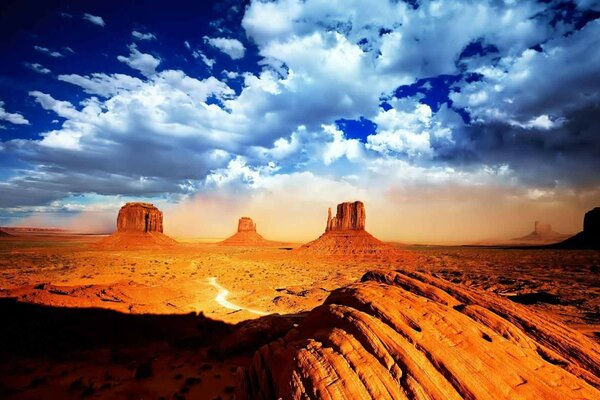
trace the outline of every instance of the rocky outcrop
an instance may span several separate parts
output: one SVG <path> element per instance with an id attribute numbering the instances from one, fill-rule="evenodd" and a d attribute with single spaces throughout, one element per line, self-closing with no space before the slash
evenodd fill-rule
<path id="1" fill-rule="evenodd" d="M 553 231 L 552 227 L 550 224 L 539 221 L 535 221 L 534 226 L 534 230 L 529 234 L 525 236 L 518 238 L 513 239 L 513 241 L 527 243 L 541 243 L 539 244 L 557 242 L 565 239 L 570 236 Z"/>
<path id="2" fill-rule="evenodd" d="M 365 230 L 366 216 L 365 208 L 363 203 L 359 201 L 338 204 L 335 217 L 331 216 L 331 207 L 328 211 L 327 222 L 325 232 L 319 238 L 300 247 L 296 252 L 310 253 L 320 255 L 347 255 L 351 256 L 362 255 L 388 255 L 393 254 L 397 251 L 391 246 L 382 242 L 375 238 Z"/>
<path id="3" fill-rule="evenodd" d="M 331 215 L 331 208 L 328 209 L 328 216 L 326 228 L 326 232 L 331 231 L 356 230 L 364 230 L 365 226 L 366 216 L 364 204 L 360 201 L 356 201 L 354 202 L 345 202 L 337 205 L 337 209 L 336 216 L 332 218 Z"/>
<path id="4" fill-rule="evenodd" d="M 583 231 L 562 242 L 552 246 L 554 248 L 577 249 L 593 249 L 600 250 L 600 207 L 597 207 L 585 213 L 583 225 Z"/>
<path id="5" fill-rule="evenodd" d="M 126 250 L 149 249 L 156 249 L 166 247 L 170 247 L 177 244 L 175 240 L 163 234 L 163 215 L 161 211 L 152 204 L 136 202 L 131 202 L 124 205 L 119 211 L 117 219 L 117 231 L 94 245 L 94 247 L 105 250 Z"/>
<path id="6" fill-rule="evenodd" d="M 256 225 L 251 218 L 247 217 L 241 217 L 238 222 L 238 232 L 243 232 L 247 231 L 252 232 L 256 232 Z"/>
<path id="7" fill-rule="evenodd" d="M 152 204 L 137 202 L 131 202 L 125 204 L 119 211 L 117 222 L 117 232 L 163 232 L 163 215 L 161 211 Z"/>
<path id="8" fill-rule="evenodd" d="M 14 236 L 6 232 L 0 228 L 0 237 L 11 237 Z"/>
<path id="9" fill-rule="evenodd" d="M 533 312 L 522 306 L 488 292 L 474 290 L 422 273 L 386 271 L 367 273 L 360 282 L 332 292 L 323 305 L 316 308 L 283 337 L 260 348 L 255 354 L 251 366 L 240 371 L 236 395 L 238 399 L 474 399 L 541 399 L 600 398 L 600 347 L 580 333 Z"/>
<path id="10" fill-rule="evenodd" d="M 219 245 L 230 246 L 250 247 L 257 246 L 265 246 L 278 245 L 279 243 L 270 241 L 263 238 L 256 230 L 256 225 L 250 217 L 241 217 L 238 222 L 238 228 L 236 233 L 230 237 L 219 243 Z"/>

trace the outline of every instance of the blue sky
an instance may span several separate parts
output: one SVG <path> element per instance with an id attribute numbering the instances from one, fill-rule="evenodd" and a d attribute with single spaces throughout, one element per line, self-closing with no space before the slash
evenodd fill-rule
<path id="1" fill-rule="evenodd" d="M 111 216 L 124 200 L 139 199 L 154 201 L 175 214 L 190 204 L 215 198 L 237 211 L 265 213 L 290 195 L 308 210 L 358 196 L 384 210 L 374 226 L 392 238 L 383 221 L 419 205 L 445 210 L 436 200 L 448 194 L 467 199 L 466 216 L 492 199 L 500 210 L 528 210 L 524 218 L 553 215 L 575 215 L 600 200 L 599 166 L 600 4 L 594 1 L 370 1 L 281 0 L 277 1 L 171 2 L 139 1 L 4 1 L 0 11 L 0 177 L 0 225 L 33 223 L 71 226 L 83 212 L 102 229 L 114 223 Z M 565 229 L 575 229 L 579 221 L 556 218 Z"/>

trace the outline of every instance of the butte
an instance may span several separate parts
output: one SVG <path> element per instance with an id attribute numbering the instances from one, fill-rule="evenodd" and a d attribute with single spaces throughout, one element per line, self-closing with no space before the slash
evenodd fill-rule
<path id="1" fill-rule="evenodd" d="M 587 212 L 584 217 L 583 226 L 583 230 L 575 235 L 559 243 L 549 246 L 553 248 L 576 249 L 591 249 L 600 250 L 600 207 L 595 207 L 595 208 Z"/>
<path id="2" fill-rule="evenodd" d="M 166 247 L 170 247 L 177 244 L 175 240 L 163 234 L 163 213 L 151 203 L 131 202 L 125 204 L 119 211 L 117 219 L 117 231 L 111 235 L 97 243 L 95 247 L 103 249 L 128 250 L 129 249 L 153 249 Z"/>
<path id="3" fill-rule="evenodd" d="M 296 250 L 297 252 L 321 255 L 389 255 L 394 254 L 397 250 L 393 247 L 377 239 L 365 230 L 366 214 L 364 204 L 360 201 L 346 202 L 337 205 L 336 217 L 332 217 L 331 212 L 331 208 L 329 208 L 327 222 L 325 231 L 320 237 L 315 240 L 305 244 Z"/>
<path id="4" fill-rule="evenodd" d="M 264 239 L 261 235 L 257 233 L 256 225 L 250 217 L 241 217 L 238 222 L 237 232 L 230 237 L 219 243 L 219 245 L 228 246 L 236 246 L 245 247 L 262 246 L 277 245 L 278 243 Z"/>

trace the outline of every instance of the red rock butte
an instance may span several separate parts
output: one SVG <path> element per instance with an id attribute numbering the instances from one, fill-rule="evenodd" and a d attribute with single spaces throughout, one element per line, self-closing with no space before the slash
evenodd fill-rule
<path id="1" fill-rule="evenodd" d="M 117 219 L 117 232 L 163 232 L 163 215 L 161 211 L 152 204 L 148 203 L 139 203 L 133 202 L 131 203 L 126 203 L 119 211 Z"/>
<path id="2" fill-rule="evenodd" d="M 219 243 L 220 245 L 229 246 L 251 247 L 256 246 L 262 246 L 275 245 L 278 243 L 264 239 L 256 230 L 256 225 L 250 217 L 241 217 L 238 222 L 237 232 L 230 237 Z"/>
<path id="3" fill-rule="evenodd" d="M 119 211 L 117 219 L 117 232 L 99 242 L 94 246 L 103 249 L 137 249 L 169 247 L 174 245 L 178 242 L 163 234 L 163 215 L 161 211 L 151 203 L 131 202 L 125 204 Z"/>
<path id="4" fill-rule="evenodd" d="M 551 246 L 551 247 L 556 248 L 579 249 L 593 249 L 600 250 L 600 207 L 595 207 L 595 208 L 587 212 L 584 217 L 583 226 L 583 230 L 577 234 L 564 241 Z"/>
<path id="5" fill-rule="evenodd" d="M 331 214 L 331 207 L 328 211 L 328 215 L 325 232 L 319 238 L 300 247 L 295 251 L 324 255 L 390 255 L 395 253 L 396 249 L 389 245 L 380 241 L 374 237 L 365 230 L 366 218 L 366 213 L 364 205 L 361 201 L 338 203 L 335 218 Z"/>

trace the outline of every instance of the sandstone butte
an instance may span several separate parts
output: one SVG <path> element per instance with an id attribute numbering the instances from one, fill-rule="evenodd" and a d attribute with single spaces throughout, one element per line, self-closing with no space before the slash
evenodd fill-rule
<path id="1" fill-rule="evenodd" d="M 555 232 L 550 224 L 544 223 L 540 221 L 535 221 L 534 226 L 534 230 L 529 234 L 525 236 L 518 238 L 512 239 L 516 241 L 548 243 L 557 242 L 566 239 L 571 235 L 566 235 L 561 233 Z"/>
<path id="2" fill-rule="evenodd" d="M 365 230 L 366 216 L 364 204 L 359 200 L 354 202 L 345 202 L 337 205 L 337 210 L 334 218 L 331 214 L 331 207 L 328 211 L 328 215 L 325 232 L 319 238 L 300 247 L 295 251 L 324 255 L 386 255 L 395 253 L 397 251 L 393 247 L 375 238 Z"/>
<path id="3" fill-rule="evenodd" d="M 600 207 L 595 207 L 595 208 L 587 212 L 584 217 L 583 226 L 583 231 L 582 231 L 568 239 L 564 241 L 551 246 L 550 247 L 555 248 L 578 249 L 593 249 L 600 250 Z"/>
<path id="4" fill-rule="evenodd" d="M 600 346 L 580 333 L 497 295 L 451 283 L 428 274 L 396 271 L 374 271 L 364 275 L 361 282 L 333 291 L 322 305 L 315 308 L 282 337 L 257 349 L 250 367 L 238 370 L 237 399 L 478 399 L 600 399 Z"/>
<path id="5" fill-rule="evenodd" d="M 174 246 L 177 242 L 171 238 L 163 234 L 163 215 L 161 211 L 151 203 L 131 202 L 125 204 L 119 211 L 117 219 L 117 231 L 108 237 L 97 243 L 95 247 L 103 249 L 149 249 Z"/>
<path id="6" fill-rule="evenodd" d="M 220 245 L 229 246 L 262 246 L 277 245 L 277 242 L 273 242 L 265 239 L 256 231 L 256 225 L 250 217 L 241 217 L 238 222 L 237 232 L 230 237 L 219 243 Z"/>

